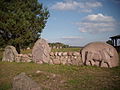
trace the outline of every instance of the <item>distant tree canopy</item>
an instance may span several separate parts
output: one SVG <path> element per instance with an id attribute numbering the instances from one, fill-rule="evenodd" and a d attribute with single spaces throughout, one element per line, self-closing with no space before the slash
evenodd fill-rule
<path id="1" fill-rule="evenodd" d="M 70 45 L 66 45 L 62 43 L 58 42 L 54 43 L 49 43 L 50 47 L 55 47 L 53 46 L 57 47 L 68 48 L 69 46 Z"/>
<path id="2" fill-rule="evenodd" d="M 38 0 L 0 0 L 0 42 L 1 40 L 0 45 L 4 46 L 7 45 L 11 45 L 15 46 L 18 52 L 20 53 L 20 47 L 22 48 L 26 46 L 27 46 L 35 41 L 40 37 L 40 33 L 41 33 L 43 28 L 44 28 L 46 23 L 49 16 L 49 12 L 46 7 L 45 9 L 43 6 L 43 5 L 38 2 Z"/>

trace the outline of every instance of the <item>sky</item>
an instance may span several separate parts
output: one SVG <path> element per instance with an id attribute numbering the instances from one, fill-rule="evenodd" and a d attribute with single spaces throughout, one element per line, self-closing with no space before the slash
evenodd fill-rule
<path id="1" fill-rule="evenodd" d="M 48 7 L 49 13 L 50 11 L 50 16 L 48 20 L 47 21 L 46 26 L 41 34 L 41 37 L 45 39 L 49 42 L 60 42 L 68 45 L 75 46 L 83 46 L 91 42 L 100 41 L 104 42 L 110 39 L 109 38 L 109 37 L 117 35 L 120 35 L 120 0 L 37 0 L 41 3 L 43 3 L 44 7 Z"/>

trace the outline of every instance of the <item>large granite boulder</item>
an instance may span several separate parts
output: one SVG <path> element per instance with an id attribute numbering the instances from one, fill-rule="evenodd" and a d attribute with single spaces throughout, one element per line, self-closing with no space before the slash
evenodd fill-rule
<path id="1" fill-rule="evenodd" d="M 13 46 L 7 46 L 6 48 L 5 46 L 5 51 L 3 53 L 3 57 L 2 61 L 7 61 L 11 62 L 15 61 L 15 59 L 18 54 L 18 52 L 17 52 L 15 47 Z"/>
<path id="2" fill-rule="evenodd" d="M 90 65 L 94 66 L 95 64 L 95 66 L 104 67 L 115 67 L 119 65 L 119 59 L 118 54 L 115 48 L 112 46 L 106 43 L 100 42 L 92 42 L 94 43 L 90 43 L 85 46 L 81 51 L 82 56 L 82 60 L 85 65 Z"/>
<path id="3" fill-rule="evenodd" d="M 22 73 L 20 74 L 15 77 L 14 76 L 13 83 L 13 90 L 42 90 L 42 88 L 35 82 L 29 77 L 24 73 Z"/>
<path id="4" fill-rule="evenodd" d="M 32 51 L 33 61 L 36 63 L 42 64 L 43 63 L 49 63 L 50 58 L 50 54 L 49 56 L 51 49 L 48 44 L 46 40 L 42 39 L 38 39 L 34 45 Z"/>

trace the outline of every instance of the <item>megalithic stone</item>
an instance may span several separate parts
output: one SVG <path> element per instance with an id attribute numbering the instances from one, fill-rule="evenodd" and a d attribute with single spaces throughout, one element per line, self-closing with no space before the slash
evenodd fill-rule
<path id="1" fill-rule="evenodd" d="M 34 45 L 32 51 L 33 61 L 36 63 L 40 64 L 45 63 L 49 63 L 50 58 L 50 54 L 49 56 L 51 49 L 48 44 L 46 40 L 42 39 L 38 39 Z"/>
<path id="2" fill-rule="evenodd" d="M 102 42 L 94 42 L 87 44 L 81 51 L 82 56 L 82 60 L 84 64 L 89 65 L 94 65 L 98 66 L 98 65 L 101 67 L 114 67 L 119 66 L 119 59 L 118 54 L 115 48 L 109 44 Z M 98 63 L 99 61 L 99 64 Z"/>
<path id="3" fill-rule="evenodd" d="M 3 53 L 3 57 L 2 61 L 7 61 L 11 62 L 15 61 L 16 56 L 18 55 L 18 52 L 17 52 L 15 47 L 13 46 L 6 46 L 4 52 Z"/>
<path id="4" fill-rule="evenodd" d="M 42 90 L 42 88 L 35 82 L 24 73 L 22 73 L 20 74 L 15 77 L 14 76 L 13 83 L 13 90 Z"/>

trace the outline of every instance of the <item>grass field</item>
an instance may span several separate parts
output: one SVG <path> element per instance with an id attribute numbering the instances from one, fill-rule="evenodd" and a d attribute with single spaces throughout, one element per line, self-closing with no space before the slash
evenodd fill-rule
<path id="1" fill-rule="evenodd" d="M 59 49 L 53 49 L 50 51 L 55 52 L 63 52 L 74 51 L 78 51 L 79 53 L 80 49 L 81 48 L 63 48 Z M 21 50 L 21 53 L 25 54 L 26 53 L 31 53 L 33 51 L 30 49 L 28 50 Z"/>
<path id="2" fill-rule="evenodd" d="M 120 67 L 112 68 L 113 69 L 95 67 L 85 66 L 72 66 L 58 65 L 54 65 L 42 64 L 42 65 L 31 63 L 19 63 L 11 62 L 13 63 L 7 62 L 0 62 L 0 90 L 11 90 L 12 86 L 12 82 L 13 78 L 14 77 L 19 74 L 19 73 L 24 72 L 34 80 L 40 85 L 45 88 L 50 88 L 45 90 L 82 90 L 120 90 Z M 43 73 L 36 73 L 38 70 L 42 72 Z"/>
<path id="3" fill-rule="evenodd" d="M 81 48 L 62 48 L 60 49 L 52 49 L 52 52 L 63 52 L 74 51 L 78 51 L 79 53 L 80 49 Z"/>
<path id="4" fill-rule="evenodd" d="M 57 65 L 53 65 L 43 64 L 41 65 L 33 63 L 19 63 L 11 62 L 13 63 L 7 62 L 1 62 L 0 60 L 0 90 L 12 90 L 12 81 L 14 77 L 22 72 L 24 72 L 35 81 L 44 89 L 42 90 L 120 90 L 120 65 L 119 67 L 111 68 L 103 68 L 87 66 L 73 66 Z M 69 48 L 65 50 L 64 49 L 58 50 L 53 50 L 54 52 L 57 51 L 79 51 L 79 48 Z M 30 53 L 31 51 L 32 50 L 28 50 L 26 51 L 22 51 L 22 53 Z M 0 59 L 2 59 L 2 57 L 3 51 L 0 51 Z M 40 73 L 36 73 L 39 69 Z M 120 57 L 120 52 L 119 55 Z"/>

